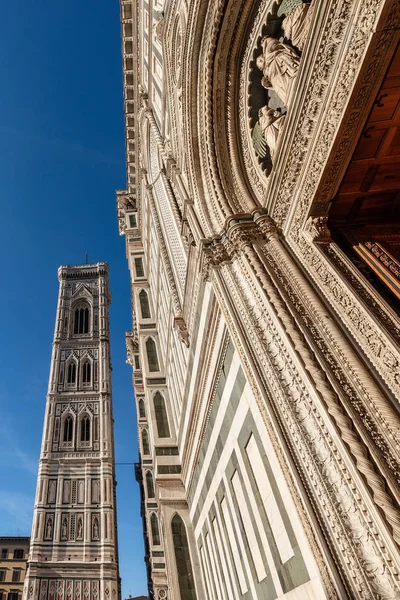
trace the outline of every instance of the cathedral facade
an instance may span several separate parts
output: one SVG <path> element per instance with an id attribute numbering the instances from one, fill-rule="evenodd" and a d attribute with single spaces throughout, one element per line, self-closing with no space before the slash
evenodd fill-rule
<path id="1" fill-rule="evenodd" d="M 108 267 L 104 262 L 90 265 L 60 267 L 58 274 L 60 284 L 47 400 L 27 572 L 24 585 L 23 600 L 120 600 L 115 491 L 115 474 L 111 382 L 109 307 L 111 300 L 108 279 Z"/>
<path id="2" fill-rule="evenodd" d="M 400 296 L 400 94 L 399 9 L 398 0 L 182 0 L 121 0 L 122 39 L 128 188 L 117 193 L 119 232 L 125 236 L 133 309 L 132 329 L 126 336 L 128 358 L 133 370 L 140 453 L 137 477 L 143 484 L 143 509 L 151 597 L 158 600 L 305 599 L 395 599 L 400 597 L 400 418 L 399 300 Z"/>

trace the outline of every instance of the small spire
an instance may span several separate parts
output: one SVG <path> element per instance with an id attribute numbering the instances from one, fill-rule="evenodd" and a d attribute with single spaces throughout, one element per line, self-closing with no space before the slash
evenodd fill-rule
<path id="1" fill-rule="evenodd" d="M 88 264 L 88 253 L 85 253 L 85 264 Z"/>

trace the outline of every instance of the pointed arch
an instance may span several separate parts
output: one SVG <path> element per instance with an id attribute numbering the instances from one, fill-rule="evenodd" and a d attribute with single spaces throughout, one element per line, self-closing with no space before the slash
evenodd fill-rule
<path id="1" fill-rule="evenodd" d="M 153 545 L 160 545 L 160 540 L 159 525 L 157 515 L 154 513 L 152 513 L 151 518 L 151 527 L 152 541 Z"/>
<path id="2" fill-rule="evenodd" d="M 168 421 L 168 417 L 166 409 L 165 400 L 159 391 L 154 396 L 154 406 L 158 435 L 159 438 L 170 438 L 170 430 Z"/>
<path id="3" fill-rule="evenodd" d="M 148 362 L 149 372 L 155 372 L 160 371 L 159 363 L 158 359 L 156 343 L 154 339 L 150 337 L 146 340 L 146 349 Z"/>
<path id="4" fill-rule="evenodd" d="M 150 306 L 148 294 L 146 290 L 142 289 L 139 294 L 139 298 L 142 318 L 145 319 L 151 318 Z"/>
<path id="5" fill-rule="evenodd" d="M 74 416 L 70 413 L 68 413 L 64 419 L 63 421 L 62 436 L 62 442 L 65 443 L 71 443 L 73 442 L 74 432 Z"/>
<path id="6" fill-rule="evenodd" d="M 146 429 L 143 429 L 142 432 L 142 447 L 143 455 L 149 455 L 150 453 L 149 437 L 148 432 Z"/>
<path id="7" fill-rule="evenodd" d="M 176 567 L 178 576 L 181 600 L 196 600 L 197 596 L 196 595 L 194 579 L 188 542 L 185 525 L 180 515 L 176 513 L 171 522 L 171 526 L 173 541 L 175 556 Z"/>
<path id="8" fill-rule="evenodd" d="M 84 335 L 90 333 L 90 305 L 85 301 L 80 301 L 73 307 L 73 335 Z"/>
<path id="9" fill-rule="evenodd" d="M 145 418 L 146 416 L 144 400 L 143 399 L 139 399 L 138 403 L 139 413 L 139 418 Z"/>
<path id="10" fill-rule="evenodd" d="M 66 384 L 70 386 L 75 386 L 77 382 L 77 363 L 76 361 L 73 357 L 71 360 L 67 362 L 66 369 L 67 374 L 66 377 Z"/>
<path id="11" fill-rule="evenodd" d="M 82 360 L 81 367 L 81 383 L 83 387 L 87 387 L 91 385 L 92 381 L 92 360 L 87 356 Z"/>
<path id="12" fill-rule="evenodd" d="M 91 420 L 90 416 L 86 413 L 84 413 L 80 418 L 80 422 L 79 427 L 80 431 L 79 438 L 81 443 L 90 443 L 91 437 Z"/>
<path id="13" fill-rule="evenodd" d="M 147 498 L 155 498 L 154 482 L 152 473 L 149 471 L 147 471 L 146 476 Z"/>

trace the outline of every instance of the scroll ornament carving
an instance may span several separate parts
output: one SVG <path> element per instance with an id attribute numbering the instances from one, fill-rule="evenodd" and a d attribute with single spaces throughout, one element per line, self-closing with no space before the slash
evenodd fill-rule
<path id="1" fill-rule="evenodd" d="M 318 404 L 310 395 L 288 352 L 287 346 L 280 336 L 260 294 L 251 278 L 246 277 L 246 262 L 240 259 L 223 268 L 223 274 L 234 304 L 252 341 L 252 351 L 262 367 L 275 411 L 283 427 L 289 434 L 310 494 L 317 500 L 318 508 L 327 523 L 341 553 L 346 553 L 348 569 L 346 575 L 358 597 L 366 599 L 377 593 L 386 600 L 395 600 L 400 590 L 393 564 L 398 557 L 393 556 L 372 524 L 374 520 L 362 499 L 353 480 L 338 451 L 335 443 L 331 438 Z M 305 345 L 301 342 L 301 335 L 293 323 L 286 322 L 285 330 L 290 334 L 300 354 L 304 349 L 303 360 L 325 402 L 326 409 L 333 418 L 356 461 L 358 469 L 366 475 L 376 503 L 384 509 L 385 515 L 398 536 L 399 516 L 385 490 L 384 482 L 369 460 L 367 451 L 361 443 L 352 428 L 351 422 L 341 410 L 334 393 Z M 249 252 L 248 258 L 259 279 L 263 273 L 263 289 L 268 291 L 268 296 L 281 320 L 286 310 L 265 274 L 265 268 L 257 266 L 253 253 Z"/>

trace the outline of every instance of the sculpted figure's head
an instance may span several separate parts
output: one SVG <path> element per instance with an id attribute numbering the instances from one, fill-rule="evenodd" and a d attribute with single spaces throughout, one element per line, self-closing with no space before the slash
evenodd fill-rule
<path id="1" fill-rule="evenodd" d="M 265 64 L 264 56 L 261 53 L 261 55 L 257 57 L 256 62 L 257 67 L 262 71 L 263 71 Z"/>
<path id="2" fill-rule="evenodd" d="M 260 124 L 262 124 L 264 128 L 268 126 L 272 123 L 279 117 L 279 113 L 273 109 L 268 107 L 269 106 L 265 106 L 260 109 L 258 114 L 259 116 Z"/>

